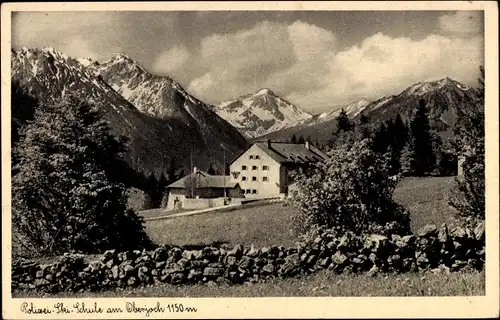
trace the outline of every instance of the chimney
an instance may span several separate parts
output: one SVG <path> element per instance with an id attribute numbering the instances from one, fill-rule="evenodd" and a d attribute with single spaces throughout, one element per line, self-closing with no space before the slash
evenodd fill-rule
<path id="1" fill-rule="evenodd" d="M 271 147 L 271 141 L 269 138 L 267 141 L 267 145 L 270 150 Z"/>
<path id="2" fill-rule="evenodd" d="M 310 147 L 309 141 L 305 141 L 305 146 L 309 151 Z"/>

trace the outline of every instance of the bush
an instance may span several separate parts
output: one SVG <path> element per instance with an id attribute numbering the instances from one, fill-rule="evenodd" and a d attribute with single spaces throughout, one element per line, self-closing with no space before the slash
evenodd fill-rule
<path id="1" fill-rule="evenodd" d="M 127 194 L 128 198 L 127 205 L 131 210 L 137 211 L 146 210 L 151 208 L 151 199 L 149 195 L 145 192 L 142 190 L 135 188 L 132 187 L 127 190 Z"/>
<path id="2" fill-rule="evenodd" d="M 399 176 L 389 176 L 390 168 L 387 158 L 371 150 L 369 140 L 365 139 L 350 146 L 346 145 L 328 152 L 328 160 L 315 166 L 308 176 L 302 176 L 297 195 L 291 199 L 291 203 L 302 211 L 303 215 L 296 217 L 296 221 L 304 224 L 304 231 L 316 227 L 323 227 L 330 228 L 338 232 L 352 231 L 358 234 L 378 232 L 384 234 L 408 234 L 410 230 L 410 221 L 408 212 L 392 199 L 393 192 L 399 180 Z"/>
<path id="3" fill-rule="evenodd" d="M 456 183 L 451 192 L 449 203 L 455 210 L 459 218 L 469 223 L 474 223 L 485 218 L 485 148 L 484 144 L 485 136 L 484 113 L 484 88 L 479 88 L 478 97 L 482 103 L 470 105 L 469 108 L 463 110 L 458 122 L 454 130 L 455 136 L 452 141 L 455 151 L 463 161 L 462 165 L 463 177 L 456 178 Z M 481 85 L 484 85 L 483 80 L 479 79 Z M 481 68 L 482 73 L 485 71 Z"/>
<path id="4" fill-rule="evenodd" d="M 107 123 L 87 104 L 78 100 L 74 97 L 69 96 L 54 104 L 46 103 L 36 110 L 34 118 L 22 134 L 20 142 L 14 150 L 19 161 L 14 170 L 15 174 L 12 179 L 12 214 L 13 230 L 18 236 L 25 248 L 41 255 L 58 254 L 68 251 L 87 253 L 94 253 L 110 248 L 116 248 L 124 250 L 147 246 L 151 244 L 144 230 L 142 218 L 127 208 L 127 196 L 125 186 L 116 180 L 118 168 L 123 168 L 124 141 L 117 140 L 109 131 Z"/>

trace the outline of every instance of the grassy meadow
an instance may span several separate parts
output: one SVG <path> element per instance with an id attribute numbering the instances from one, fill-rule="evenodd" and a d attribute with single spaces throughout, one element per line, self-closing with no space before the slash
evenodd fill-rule
<path id="1" fill-rule="evenodd" d="M 297 237 L 292 228 L 291 212 L 294 208 L 284 207 L 281 203 L 277 203 L 222 212 L 213 212 L 197 215 L 181 217 L 171 219 L 146 221 L 146 231 L 155 243 L 182 245 L 209 244 L 215 242 L 224 243 L 229 245 L 238 244 L 251 245 L 252 243 L 257 247 L 275 244 L 290 246 L 295 244 Z"/>
<path id="2" fill-rule="evenodd" d="M 116 289 L 102 292 L 60 293 L 50 296 L 51 298 L 62 297 L 66 298 L 95 297 L 319 297 L 323 296 L 340 297 L 353 297 L 362 296 L 366 297 L 401 296 L 476 296 L 485 294 L 485 279 L 484 272 L 457 272 L 449 274 L 417 273 L 382 275 L 371 277 L 362 274 L 358 275 L 336 275 L 323 271 L 312 275 L 294 278 L 276 279 L 266 283 L 257 283 L 250 285 L 177 285 L 164 284 L 142 288 L 126 289 Z M 44 297 L 44 294 L 32 292 L 17 292 L 14 296 Z"/>
<path id="3" fill-rule="evenodd" d="M 161 284 L 153 286 L 130 289 L 115 289 L 103 292 L 59 293 L 49 297 L 223 297 L 274 297 L 287 296 L 304 297 L 325 296 L 340 297 L 375 296 L 468 296 L 485 294 L 485 272 L 426 273 L 382 274 L 370 277 L 365 274 L 353 275 L 337 275 L 323 270 L 315 274 L 295 278 L 275 279 L 265 283 L 257 283 L 249 285 L 225 285 L 213 284 L 181 285 Z M 217 212 L 146 222 L 147 232 L 156 243 L 183 245 L 211 244 L 215 242 L 224 243 L 230 246 L 238 243 L 247 246 L 253 245 L 257 248 L 274 244 L 294 246 L 298 238 L 294 231 L 291 217 L 296 209 L 284 206 L 280 203 L 253 205 L 224 212 Z M 426 224 L 432 223 L 437 224 L 452 222 L 453 218 L 447 203 L 447 193 L 453 181 L 451 177 L 433 178 L 408 178 L 401 181 L 395 192 L 395 199 L 410 211 L 412 220 L 412 229 L 416 230 Z M 45 294 L 34 292 L 13 292 L 14 296 L 41 297 Z M 146 212 L 145 216 L 158 213 Z"/>
<path id="4" fill-rule="evenodd" d="M 293 246 L 297 240 L 297 236 L 293 230 L 292 217 L 296 208 L 286 207 L 279 203 L 265 205 L 245 207 L 235 210 L 224 212 L 214 212 L 198 215 L 151 221 L 146 222 L 147 231 L 154 242 L 159 243 L 182 245 L 209 244 L 214 242 L 225 243 L 229 245 L 240 244 L 248 246 L 252 244 L 257 247 L 279 244 L 286 246 Z M 424 178 L 406 178 L 401 181 L 395 191 L 394 198 L 411 212 L 412 227 L 414 231 L 427 224 L 438 224 L 453 222 L 453 217 L 447 203 L 447 193 L 453 182 L 454 177 L 428 177 Z"/>

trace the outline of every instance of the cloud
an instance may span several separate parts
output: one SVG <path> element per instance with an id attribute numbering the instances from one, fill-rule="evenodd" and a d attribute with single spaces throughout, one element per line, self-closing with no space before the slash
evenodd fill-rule
<path id="1" fill-rule="evenodd" d="M 185 65 L 186 61 L 190 58 L 190 54 L 188 50 L 187 50 L 185 46 L 174 46 L 169 50 L 160 54 L 155 60 L 152 67 L 154 72 L 162 74 L 166 74 L 179 69 Z"/>
<path id="2" fill-rule="evenodd" d="M 172 36 L 176 19 L 176 15 L 166 15 L 161 12 L 150 12 L 146 14 L 122 11 L 76 11 L 62 12 L 15 12 L 12 17 L 12 44 L 14 48 L 25 46 L 30 48 L 50 46 L 60 50 L 71 48 L 71 53 L 66 53 L 76 57 L 88 56 L 89 52 L 95 52 L 97 60 L 106 60 L 126 48 L 127 54 L 139 58 L 139 60 L 146 61 L 151 59 L 150 55 L 162 51 L 162 41 L 172 41 Z M 78 49 L 78 44 L 82 44 L 81 50 Z"/>
<path id="3" fill-rule="evenodd" d="M 297 21 L 287 27 L 289 38 L 293 45 L 295 55 L 299 62 L 307 62 L 319 59 L 324 59 L 327 52 L 334 51 L 336 43 L 336 36 L 331 32 L 313 25 L 298 21 Z"/>
<path id="4" fill-rule="evenodd" d="M 247 30 L 225 34 L 214 34 L 202 39 L 200 53 L 196 60 L 200 68 L 207 68 L 208 72 L 200 77 L 192 80 L 188 88 L 203 99 L 213 100 L 215 96 L 224 99 L 248 93 L 248 90 L 254 90 L 259 88 L 271 74 L 279 70 L 283 70 L 295 62 L 294 47 L 289 40 L 287 27 L 281 24 L 264 21 Z M 202 79 L 211 79 L 210 83 L 205 83 L 201 86 Z"/>
<path id="5" fill-rule="evenodd" d="M 441 31 L 454 34 L 467 35 L 473 34 L 477 34 L 482 31 L 483 27 L 483 22 L 482 13 L 479 11 L 458 11 L 453 14 L 447 14 L 440 17 L 438 21 Z"/>
<path id="6" fill-rule="evenodd" d="M 99 12 L 73 12 L 70 14 L 63 12 L 20 12 L 13 14 L 12 27 L 12 41 L 14 47 L 26 46 L 29 47 L 45 47 L 50 46 L 62 51 L 69 56 L 78 57 L 88 57 L 96 59 L 102 57 L 102 50 L 104 46 L 99 46 L 94 43 L 93 39 L 106 32 L 113 30 L 117 16 L 114 14 Z M 113 50 L 120 51 L 120 47 L 114 47 Z"/>
<path id="7" fill-rule="evenodd" d="M 475 85 L 479 65 L 483 65 L 483 41 L 481 37 L 463 39 L 432 35 L 418 41 L 407 38 L 393 38 L 380 33 L 367 38 L 360 44 L 339 52 L 329 61 L 328 74 L 323 83 L 318 88 L 305 92 L 291 92 L 288 98 L 300 105 L 310 105 L 318 108 L 347 103 L 360 98 L 376 99 L 384 95 L 396 94 L 405 88 L 416 82 L 436 80 L 447 76 L 470 85 Z"/>
<path id="8" fill-rule="evenodd" d="M 483 40 L 482 36 L 456 37 L 431 34 L 424 39 L 416 40 L 404 37 L 393 37 L 380 33 L 375 33 L 354 46 L 340 50 L 337 45 L 337 36 L 332 32 L 301 21 L 296 21 L 290 25 L 266 22 L 260 23 L 250 29 L 228 34 L 215 34 L 202 40 L 201 53 L 197 58 L 208 70 L 191 81 L 188 89 L 201 98 L 213 103 L 251 92 L 261 87 L 269 87 L 306 110 L 328 108 L 362 98 L 377 99 L 384 95 L 396 94 L 415 82 L 436 80 L 447 76 L 470 85 L 475 85 L 479 65 L 483 64 Z"/>
<path id="9" fill-rule="evenodd" d="M 97 59 L 99 56 L 99 54 L 89 47 L 89 43 L 81 37 L 75 37 L 73 38 L 67 40 L 69 41 L 62 41 L 60 45 L 57 49 L 71 57 L 80 58 L 88 58 Z"/>
<path id="10" fill-rule="evenodd" d="M 201 21 L 217 17 L 210 13 L 200 13 L 192 16 L 174 13 L 154 12 L 143 13 L 125 12 L 26 12 L 13 14 L 12 30 L 13 46 L 41 47 L 52 46 L 71 56 L 92 58 L 103 61 L 122 50 L 155 73 L 168 74 L 181 82 L 190 92 L 208 103 L 216 103 L 266 87 L 306 110 L 329 108 L 361 98 L 376 99 L 384 95 L 395 94 L 415 82 L 439 79 L 447 76 L 470 85 L 475 85 L 479 66 L 483 64 L 484 40 L 482 33 L 482 13 L 460 11 L 448 13 L 436 18 L 437 32 L 422 38 L 395 37 L 375 31 L 346 49 L 338 44 L 352 40 L 347 33 L 339 33 L 302 20 L 285 20 L 269 14 L 270 21 L 253 22 L 245 19 L 249 13 L 236 12 L 223 16 L 217 23 L 217 28 Z M 204 33 L 181 27 L 188 21 L 194 20 Z M 239 22 L 237 29 L 230 29 L 233 19 Z M 206 30 L 220 30 L 210 35 Z M 219 31 L 229 29 L 233 32 Z"/>
<path id="11" fill-rule="evenodd" d="M 210 67 L 208 72 L 193 80 L 187 88 L 205 100 L 215 96 L 226 99 L 245 94 L 265 86 L 270 86 L 277 92 L 288 92 L 302 89 L 306 90 L 318 82 L 311 78 L 311 73 L 320 78 L 322 66 L 335 49 L 336 41 L 335 35 L 331 32 L 313 25 L 298 21 L 290 25 L 263 21 L 250 29 L 228 34 L 214 34 L 202 40 L 201 45 L 200 64 Z"/>

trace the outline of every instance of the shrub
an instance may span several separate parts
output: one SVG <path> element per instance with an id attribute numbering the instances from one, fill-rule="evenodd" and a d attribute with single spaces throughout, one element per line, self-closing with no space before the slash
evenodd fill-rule
<path id="1" fill-rule="evenodd" d="M 107 123 L 88 104 L 69 96 L 54 104 L 46 103 L 36 110 L 34 119 L 25 129 L 17 146 L 14 151 L 19 159 L 12 181 L 12 220 L 14 233 L 18 234 L 25 248 L 42 255 L 57 254 L 67 251 L 73 251 L 85 253 L 95 253 L 109 248 L 126 249 L 148 246 L 150 242 L 144 230 L 142 218 L 127 208 L 127 197 L 125 185 L 117 181 L 117 168 L 123 168 L 124 141 L 120 141 L 110 134 Z"/>
<path id="2" fill-rule="evenodd" d="M 399 176 L 389 176 L 390 168 L 387 157 L 381 155 L 371 150 L 369 140 L 365 139 L 351 146 L 346 145 L 328 152 L 328 158 L 325 162 L 317 164 L 308 176 L 302 175 L 297 195 L 291 199 L 291 203 L 302 211 L 302 215 L 296 218 L 297 222 L 301 220 L 305 227 L 305 230 L 321 226 L 333 229 L 338 232 L 352 231 L 358 234 L 377 232 L 385 234 L 395 233 L 406 234 L 410 232 L 409 213 L 392 199 L 393 192 L 399 180 Z"/>
<path id="3" fill-rule="evenodd" d="M 485 218 L 485 149 L 484 142 L 485 136 L 484 113 L 484 89 L 480 87 L 478 93 L 478 97 L 481 103 L 473 104 L 463 110 L 454 130 L 455 136 L 452 141 L 453 146 L 457 155 L 463 159 L 462 167 L 463 173 L 463 177 L 457 178 L 455 185 L 451 192 L 449 203 L 455 210 L 459 218 L 468 222 L 476 222 Z M 484 84 L 482 79 L 479 79 L 481 85 Z M 485 71 L 481 68 L 482 73 Z"/>

